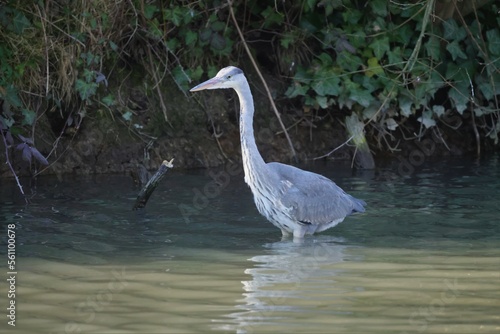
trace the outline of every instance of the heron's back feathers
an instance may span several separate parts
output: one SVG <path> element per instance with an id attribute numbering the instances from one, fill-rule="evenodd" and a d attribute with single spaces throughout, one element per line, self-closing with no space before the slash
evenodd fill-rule
<path id="1" fill-rule="evenodd" d="M 356 212 L 364 212 L 366 203 L 346 193 L 331 180 L 321 175 L 303 170 L 292 166 L 274 162 L 266 164 L 271 172 L 277 173 L 280 182 L 279 203 L 288 211 L 290 216 L 300 222 L 307 224 L 320 225 L 342 220 L 347 216 Z"/>

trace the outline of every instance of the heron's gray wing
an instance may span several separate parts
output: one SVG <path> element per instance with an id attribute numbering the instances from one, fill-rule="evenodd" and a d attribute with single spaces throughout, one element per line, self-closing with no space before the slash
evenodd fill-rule
<path id="1" fill-rule="evenodd" d="M 269 168 L 276 172 L 280 181 L 280 196 L 279 200 L 293 218 L 306 224 L 325 224 L 336 220 L 341 219 L 354 212 L 364 212 L 364 202 L 353 197 L 345 192 L 332 181 L 325 177 L 315 173 L 304 171 L 295 167 L 279 163 L 268 163 Z"/>

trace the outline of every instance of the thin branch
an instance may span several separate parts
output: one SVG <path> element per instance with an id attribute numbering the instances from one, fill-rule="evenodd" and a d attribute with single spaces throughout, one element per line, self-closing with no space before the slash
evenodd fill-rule
<path id="1" fill-rule="evenodd" d="M 29 201 L 25 193 L 17 175 L 10 161 L 8 151 L 8 146 L 4 133 L 2 129 L 0 129 L 0 133 L 1 133 L 4 144 L 5 150 L 6 163 L 9 167 L 17 183 L 19 189 L 25 200 L 26 204 L 29 204 Z"/>
<path id="2" fill-rule="evenodd" d="M 348 144 L 354 137 L 354 135 L 352 135 L 349 139 L 342 144 L 337 147 L 328 153 L 324 155 L 317 157 L 313 158 L 313 160 L 316 160 L 327 157 L 342 147 Z M 357 148 L 356 149 L 357 151 Z"/>
<path id="3" fill-rule="evenodd" d="M 272 107 L 280 124 L 281 128 L 282 128 L 287 140 L 294 158 L 297 161 L 296 153 L 290 138 L 286 129 L 282 121 L 279 113 L 273 99 L 272 95 L 268 86 L 253 56 L 252 55 L 241 30 L 236 19 L 232 6 L 232 0 L 228 0 L 228 3 L 231 17 L 235 26 L 237 30 L 243 45 L 257 73 L 263 84 Z"/>

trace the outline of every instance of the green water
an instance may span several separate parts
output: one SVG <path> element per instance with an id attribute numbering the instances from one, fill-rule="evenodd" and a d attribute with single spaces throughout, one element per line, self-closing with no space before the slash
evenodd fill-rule
<path id="1" fill-rule="evenodd" d="M 391 181 L 378 172 L 352 172 L 345 167 L 313 165 L 305 167 L 332 178 L 348 192 L 368 202 L 367 213 L 348 218 L 336 227 L 299 243 L 281 239 L 281 232 L 256 213 L 250 193 L 238 168 L 214 171 L 170 172 L 151 198 L 145 211 L 135 212 L 131 210 L 137 191 L 130 178 L 122 176 L 70 177 L 63 178 L 43 177 L 36 182 L 31 205 L 25 206 L 13 182 L 1 180 L 0 193 L 1 244 L 0 287 L 0 330 L 19 333 L 410 333 L 500 333 L 500 156 L 495 156 L 475 162 L 464 159 L 425 164 L 403 178 L 395 172 Z M 8 302 L 7 231 L 9 224 L 15 224 L 16 244 L 16 327 L 8 325 Z"/>

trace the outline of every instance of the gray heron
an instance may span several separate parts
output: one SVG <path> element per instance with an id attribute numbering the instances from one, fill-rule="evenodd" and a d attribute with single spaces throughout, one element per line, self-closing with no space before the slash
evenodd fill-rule
<path id="1" fill-rule="evenodd" d="M 257 210 L 273 224 L 280 229 L 284 238 L 293 233 L 294 240 L 300 240 L 307 234 L 313 234 L 333 227 L 343 221 L 346 216 L 358 212 L 364 212 L 366 203 L 348 194 L 331 180 L 321 175 L 303 170 L 292 166 L 276 162 L 265 163 L 256 145 L 253 127 L 254 105 L 250 88 L 247 80 L 242 70 L 236 67 L 228 66 L 219 71 L 216 76 L 192 88 L 191 92 L 209 89 L 234 89 L 239 97 L 240 105 L 240 133 L 242 157 L 245 177 L 245 181 L 252 191 Z"/>

